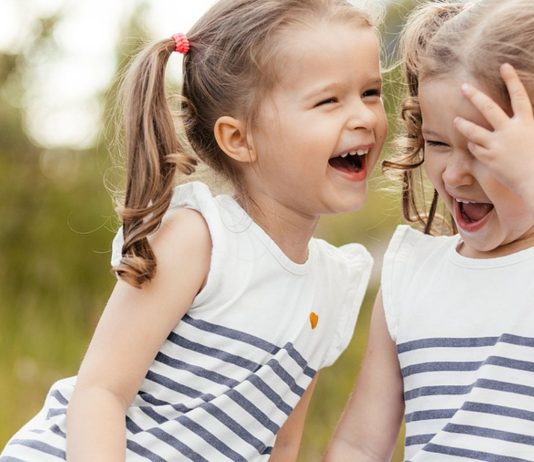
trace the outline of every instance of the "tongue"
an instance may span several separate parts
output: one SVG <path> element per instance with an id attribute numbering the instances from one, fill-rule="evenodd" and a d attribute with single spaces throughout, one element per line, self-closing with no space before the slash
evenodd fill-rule
<path id="1" fill-rule="evenodd" d="M 357 156 L 344 157 L 346 158 L 338 157 L 332 158 L 329 162 L 332 167 L 341 170 L 351 172 L 357 172 L 361 170 L 362 166 L 361 159 Z"/>
<path id="2" fill-rule="evenodd" d="M 468 203 L 470 204 L 462 203 L 462 211 L 465 217 L 469 219 L 470 221 L 475 222 L 480 220 L 488 214 L 493 208 L 493 204 L 481 203 Z"/>

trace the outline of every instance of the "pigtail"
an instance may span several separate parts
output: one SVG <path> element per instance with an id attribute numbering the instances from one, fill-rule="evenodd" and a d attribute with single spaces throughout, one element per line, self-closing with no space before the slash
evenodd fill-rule
<path id="1" fill-rule="evenodd" d="M 172 116 L 167 102 L 164 85 L 164 75 L 167 62 L 175 47 L 175 42 L 170 39 L 155 44 L 142 51 L 134 60 L 128 70 L 121 89 L 124 108 L 124 120 L 127 161 L 127 175 L 124 205 L 118 208 L 118 213 L 122 219 L 124 239 L 121 263 L 112 269 L 119 277 L 137 288 L 154 277 L 156 269 L 156 260 L 147 237 L 159 228 L 163 216 L 170 204 L 176 171 L 186 174 L 192 173 L 196 164 L 195 160 L 187 155 L 177 136 Z"/>

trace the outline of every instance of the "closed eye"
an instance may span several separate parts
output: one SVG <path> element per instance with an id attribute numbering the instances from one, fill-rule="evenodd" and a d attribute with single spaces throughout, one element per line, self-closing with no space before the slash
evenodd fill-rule
<path id="1" fill-rule="evenodd" d="M 425 140 L 425 144 L 429 146 L 438 147 L 444 147 L 448 146 L 446 143 L 434 140 Z"/>
<path id="2" fill-rule="evenodd" d="M 337 97 L 328 97 L 330 98 L 326 98 L 317 103 L 316 103 L 314 107 L 317 107 L 325 105 L 337 103 L 339 101 Z"/>
<path id="3" fill-rule="evenodd" d="M 430 140 L 425 140 L 425 146 L 427 146 L 430 148 L 445 148 L 449 146 L 448 144 L 443 142 L 444 141 Z"/>

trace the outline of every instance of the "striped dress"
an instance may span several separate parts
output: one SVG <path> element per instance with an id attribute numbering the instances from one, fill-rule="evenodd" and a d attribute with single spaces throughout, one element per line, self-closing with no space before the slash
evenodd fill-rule
<path id="1" fill-rule="evenodd" d="M 147 372 L 146 377 L 126 416 L 128 461 L 268 461 L 278 432 L 319 369 L 332 364 L 348 344 L 368 281 L 372 261 L 367 251 L 357 244 L 336 248 L 319 239 L 312 239 L 309 246 L 309 259 L 302 265 L 289 260 L 263 230 L 228 196 L 213 197 L 205 184 L 194 182 L 176 188 L 171 207 L 188 207 L 200 211 L 208 224 L 213 244 L 211 265 L 206 284 L 183 319 L 170 334 Z M 66 437 L 66 410 L 76 379 L 70 378 L 57 382 L 51 389 L 39 414 L 13 436 L 0 457 L 1 462 L 28 461 L 57 461 L 65 459 Z M 122 240 L 120 232 L 114 242 L 113 262 L 120 258 Z"/>
<path id="2" fill-rule="evenodd" d="M 412 462 L 433 461 L 468 461 L 519 462 L 534 461 L 534 247 L 506 256 L 487 259 L 474 259 L 461 256 L 456 251 L 460 237 L 430 237 L 402 225 L 395 233 L 385 255 L 382 280 L 384 307 L 389 331 L 396 344 L 404 385 L 406 434 L 405 445 L 405 459 Z"/>

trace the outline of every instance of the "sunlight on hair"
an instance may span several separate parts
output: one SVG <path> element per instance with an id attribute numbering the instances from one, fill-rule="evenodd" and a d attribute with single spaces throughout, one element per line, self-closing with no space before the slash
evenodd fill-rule
<path id="1" fill-rule="evenodd" d="M 350 4 L 351 4 L 367 13 L 374 24 L 379 25 L 381 24 L 385 16 L 387 5 L 391 1 L 385 0 L 348 0 Z"/>

